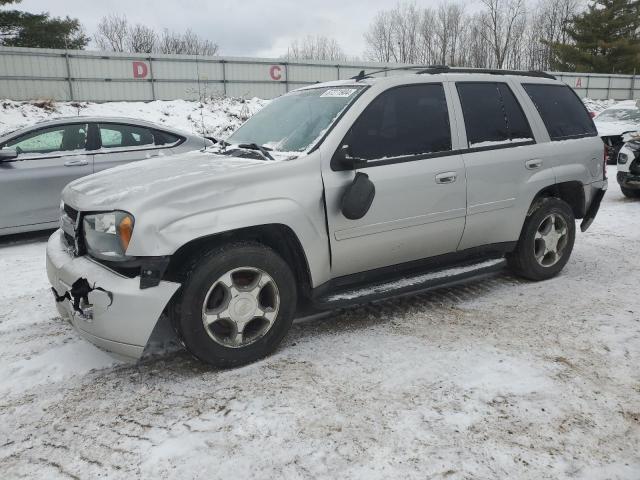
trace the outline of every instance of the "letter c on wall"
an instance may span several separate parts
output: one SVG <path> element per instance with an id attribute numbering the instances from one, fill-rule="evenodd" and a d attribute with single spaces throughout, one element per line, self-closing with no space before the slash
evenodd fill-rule
<path id="1" fill-rule="evenodd" d="M 146 63 L 141 61 L 134 61 L 132 62 L 133 72 L 133 78 L 146 78 L 148 74 L 148 67 Z"/>
<path id="2" fill-rule="evenodd" d="M 277 81 L 277 80 L 281 80 L 282 76 L 282 71 L 281 67 L 277 65 L 274 65 L 270 67 L 269 72 L 271 79 Z"/>

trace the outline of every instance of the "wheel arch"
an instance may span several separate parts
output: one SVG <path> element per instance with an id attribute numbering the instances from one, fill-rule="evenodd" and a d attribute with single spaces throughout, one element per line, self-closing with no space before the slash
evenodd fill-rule
<path id="1" fill-rule="evenodd" d="M 546 197 L 556 197 L 566 202 L 571 208 L 576 219 L 580 219 L 584 217 L 586 213 L 586 201 L 584 187 L 582 183 L 578 181 L 568 181 L 547 186 L 539 191 L 532 200 L 530 208 L 540 199 Z"/>
<path id="2" fill-rule="evenodd" d="M 308 260 L 299 238 L 289 226 L 277 223 L 272 223 L 235 229 L 208 235 L 191 240 L 180 247 L 171 257 L 165 275 L 165 279 L 180 282 L 184 281 L 182 270 L 184 265 L 196 254 L 224 244 L 238 242 L 256 242 L 271 248 L 283 258 L 291 267 L 299 287 L 299 298 L 309 298 L 312 284 L 311 272 Z"/>

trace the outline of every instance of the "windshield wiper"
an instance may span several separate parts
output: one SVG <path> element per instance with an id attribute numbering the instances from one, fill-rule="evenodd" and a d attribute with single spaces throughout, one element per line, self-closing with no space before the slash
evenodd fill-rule
<path id="1" fill-rule="evenodd" d="M 249 143 L 247 144 L 240 144 L 236 146 L 239 148 L 244 149 L 255 150 L 261 152 L 264 157 L 270 160 L 274 160 L 273 156 L 269 153 L 269 151 L 273 150 L 269 148 L 264 146 L 259 145 L 255 143 Z"/>

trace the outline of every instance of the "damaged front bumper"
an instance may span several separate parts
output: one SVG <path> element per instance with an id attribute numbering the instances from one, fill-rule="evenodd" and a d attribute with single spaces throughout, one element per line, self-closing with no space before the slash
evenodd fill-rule
<path id="1" fill-rule="evenodd" d="M 64 241 L 62 231 L 58 230 L 49 239 L 47 246 L 47 274 L 53 288 L 57 309 L 62 316 L 69 319 L 80 334 L 95 345 L 119 357 L 134 360 L 139 359 L 163 310 L 180 285 L 172 282 L 162 281 L 153 288 L 141 289 L 139 277 L 129 278 L 112 271 L 86 257 L 74 257 Z"/>

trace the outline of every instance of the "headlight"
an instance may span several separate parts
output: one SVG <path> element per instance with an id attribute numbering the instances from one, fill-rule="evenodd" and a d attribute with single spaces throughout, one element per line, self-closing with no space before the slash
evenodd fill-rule
<path id="1" fill-rule="evenodd" d="M 134 219 L 132 215 L 123 211 L 108 212 L 84 215 L 83 222 L 84 241 L 88 253 L 95 258 L 108 261 L 122 261 L 127 260 L 126 253 L 132 235 L 134 224 Z"/>
<path id="2" fill-rule="evenodd" d="M 618 163 L 621 164 L 626 164 L 628 160 L 628 156 L 624 153 L 619 153 L 618 158 Z"/>

